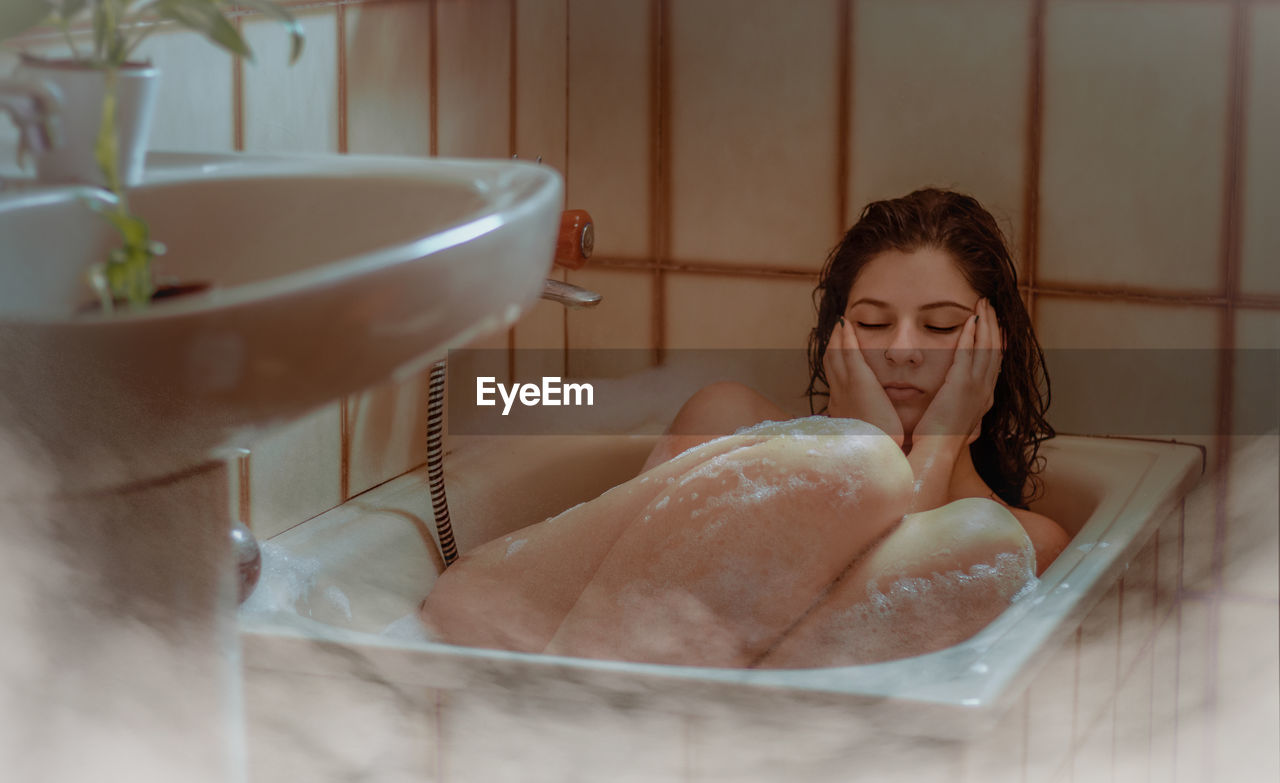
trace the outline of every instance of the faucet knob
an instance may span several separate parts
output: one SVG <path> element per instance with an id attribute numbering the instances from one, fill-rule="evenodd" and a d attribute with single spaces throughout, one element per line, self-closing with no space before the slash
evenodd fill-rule
<path id="1" fill-rule="evenodd" d="M 591 256 L 594 248 L 594 227 L 591 216 L 584 210 L 567 210 L 562 213 L 554 260 L 554 264 L 573 269 L 581 269 Z"/>

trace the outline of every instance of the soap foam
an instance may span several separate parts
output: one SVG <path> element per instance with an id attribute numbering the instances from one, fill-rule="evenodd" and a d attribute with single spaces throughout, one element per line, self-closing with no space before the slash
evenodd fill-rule
<path id="1" fill-rule="evenodd" d="M 848 665 L 899 659 L 938 650 L 965 640 L 978 632 L 1015 601 L 1033 591 L 1038 582 L 1026 557 L 1017 554 L 1000 553 L 993 564 L 976 564 L 966 572 L 955 570 L 942 574 L 936 572 L 929 578 L 906 578 L 893 582 L 883 593 L 875 582 L 868 584 L 866 600 L 834 613 L 824 620 L 824 627 L 813 633 L 812 657 L 797 665 L 812 666 Z"/>
<path id="2" fill-rule="evenodd" d="M 268 540 L 259 543 L 262 561 L 259 581 L 251 595 L 239 608 L 242 615 L 265 615 L 283 612 L 290 612 L 310 616 L 310 597 L 315 588 L 320 566 L 320 560 L 292 555 L 284 548 Z"/>
<path id="3" fill-rule="evenodd" d="M 385 637 L 396 640 L 416 642 L 433 642 L 438 641 L 420 619 L 418 613 L 414 612 L 399 618 L 386 626 L 379 634 Z"/>

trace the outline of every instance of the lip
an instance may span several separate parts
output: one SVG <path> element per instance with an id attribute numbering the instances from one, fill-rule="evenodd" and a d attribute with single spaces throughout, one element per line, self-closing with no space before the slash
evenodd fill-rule
<path id="1" fill-rule="evenodd" d="M 908 384 L 888 384 L 883 387 L 890 400 L 897 402 L 909 401 L 917 399 L 925 394 L 923 390 Z"/>

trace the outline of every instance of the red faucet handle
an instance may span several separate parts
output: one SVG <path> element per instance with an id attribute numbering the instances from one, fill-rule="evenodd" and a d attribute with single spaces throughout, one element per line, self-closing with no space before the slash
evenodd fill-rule
<path id="1" fill-rule="evenodd" d="M 554 260 L 554 264 L 572 269 L 581 269 L 592 255 L 594 243 L 594 230 L 592 218 L 586 210 L 567 210 L 562 213 Z"/>

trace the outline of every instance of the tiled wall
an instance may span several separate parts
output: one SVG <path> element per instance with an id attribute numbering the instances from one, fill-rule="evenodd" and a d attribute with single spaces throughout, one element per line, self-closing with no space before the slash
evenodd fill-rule
<path id="1" fill-rule="evenodd" d="M 286 37 L 276 25 L 250 12 L 236 18 L 258 55 L 256 64 L 239 64 L 182 32 L 157 33 L 146 47 L 165 72 L 154 146 L 163 149 L 229 149 L 541 157 L 567 177 L 568 206 L 591 210 L 597 225 L 597 255 L 589 269 L 557 275 L 606 295 L 598 310 L 569 312 L 541 302 L 512 331 L 484 340 L 485 347 L 642 348 L 781 347 L 801 345 L 814 315 L 807 296 L 827 251 L 866 202 L 932 183 L 971 191 L 998 216 L 1012 239 L 1028 302 L 1046 348 L 1280 348 L 1280 70 L 1280 2 L 1259 0 L 333 0 L 294 4 L 308 32 L 307 51 L 292 69 L 285 64 Z M 1249 702 L 1250 688 L 1219 675 L 1241 660 L 1271 660 L 1266 686 L 1274 696 L 1278 583 L 1275 553 L 1245 562 L 1249 543 L 1275 541 L 1275 505 L 1248 506 L 1239 480 L 1209 480 L 1177 531 L 1166 531 L 1061 657 L 1077 683 L 1092 681 L 1094 628 L 1112 628 L 1137 663 L 1112 669 L 1095 734 L 1065 772 L 1081 778 L 1093 763 L 1125 780 L 1125 748 L 1148 741 L 1152 780 L 1192 778 L 1235 754 L 1248 735 L 1227 719 L 1189 729 L 1201 701 L 1270 729 L 1273 740 L 1277 711 Z M 339 400 L 258 446 L 244 465 L 246 511 L 261 536 L 278 532 L 425 461 L 425 380 L 421 378 Z M 1211 373 L 1164 379 L 1165 384 L 1202 384 L 1209 432 L 1229 432 L 1244 387 L 1229 361 Z M 1062 740 L 1061 726 L 1046 728 L 1031 717 L 1069 696 L 1033 691 L 1011 730 L 1026 749 Z M 1186 589 L 1135 599 L 1152 572 L 1159 581 L 1179 573 Z M 1228 464 L 1234 440 L 1205 437 L 1211 469 Z M 1145 740 L 1133 740 L 1126 719 L 1146 714 Z M 1180 720 L 1173 735 L 1150 728 L 1159 720 Z M 1055 385 L 1055 399 L 1071 400 L 1073 389 Z"/>

